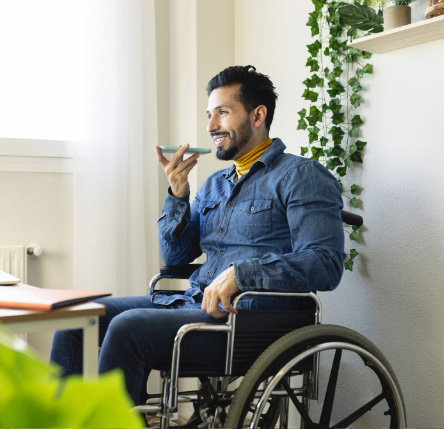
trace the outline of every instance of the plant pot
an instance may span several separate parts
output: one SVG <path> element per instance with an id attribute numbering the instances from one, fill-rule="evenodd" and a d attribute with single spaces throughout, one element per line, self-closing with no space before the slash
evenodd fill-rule
<path id="1" fill-rule="evenodd" d="M 406 5 L 391 5 L 393 6 L 386 7 L 383 12 L 384 22 L 384 31 L 385 31 L 405 25 L 410 24 L 411 22 L 411 7 Z"/>

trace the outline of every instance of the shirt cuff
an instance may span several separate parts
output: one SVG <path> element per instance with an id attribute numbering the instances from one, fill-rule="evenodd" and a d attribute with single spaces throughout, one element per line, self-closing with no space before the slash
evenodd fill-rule
<path id="1" fill-rule="evenodd" d="M 179 223 L 187 211 L 189 207 L 189 195 L 184 198 L 179 198 L 175 197 L 170 193 L 170 189 L 168 189 L 168 192 L 165 198 L 163 208 L 163 213 L 168 215 L 171 219 L 172 218 Z"/>
<path id="2" fill-rule="evenodd" d="M 235 276 L 237 286 L 240 291 L 244 291 L 256 289 L 262 289 L 262 279 L 260 267 L 259 260 L 258 258 L 250 258 L 252 259 L 245 260 L 241 262 L 233 262 L 232 265 L 234 266 Z"/>

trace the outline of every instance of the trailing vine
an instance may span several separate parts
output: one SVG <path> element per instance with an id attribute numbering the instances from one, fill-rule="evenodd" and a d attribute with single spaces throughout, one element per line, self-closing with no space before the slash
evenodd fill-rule
<path id="1" fill-rule="evenodd" d="M 357 112 L 363 100 L 361 94 L 364 88 L 361 84 L 362 79 L 373 72 L 373 66 L 366 61 L 371 57 L 370 53 L 349 47 L 347 43 L 349 38 L 354 38 L 363 31 L 367 33 L 382 31 L 382 11 L 376 12 L 369 6 L 369 0 L 355 1 L 351 4 L 343 1 L 313 0 L 314 11 L 310 13 L 307 24 L 315 41 L 307 46 L 309 54 L 306 64 L 310 71 L 309 76 L 303 83 L 305 87 L 302 97 L 310 103 L 308 109 L 304 108 L 298 112 L 299 118 L 297 129 L 308 131 L 308 146 L 301 148 L 301 155 L 306 156 L 319 161 L 337 177 L 343 189 L 343 196 L 348 199 L 352 209 L 363 206 L 360 198 L 361 186 L 355 183 L 345 189 L 344 179 L 355 164 L 362 164 L 364 148 L 368 143 L 361 138 L 360 128 L 364 121 Z M 352 271 L 354 259 L 359 255 L 357 249 L 351 248 L 344 264 L 345 268 Z M 358 242 L 359 227 L 353 226 L 344 228 L 352 241 Z"/>

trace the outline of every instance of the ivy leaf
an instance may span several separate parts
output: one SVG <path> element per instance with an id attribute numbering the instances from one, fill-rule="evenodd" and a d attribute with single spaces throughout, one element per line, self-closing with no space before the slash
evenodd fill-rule
<path id="1" fill-rule="evenodd" d="M 307 119 L 309 123 L 309 125 L 314 126 L 317 122 L 321 122 L 323 117 L 323 115 L 321 111 L 315 106 L 311 106 L 310 111 L 310 116 L 307 117 Z"/>
<path id="2" fill-rule="evenodd" d="M 310 144 L 318 140 L 318 134 L 320 129 L 318 127 L 314 126 L 314 127 L 308 129 L 309 133 L 309 142 Z"/>
<path id="3" fill-rule="evenodd" d="M 307 129 L 307 124 L 306 122 L 302 117 L 298 122 L 297 130 L 303 130 Z"/>
<path id="4" fill-rule="evenodd" d="M 334 168 L 343 166 L 343 162 L 342 162 L 341 158 L 335 157 L 334 158 L 330 158 L 327 162 L 327 167 L 331 170 L 335 169 Z"/>
<path id="5" fill-rule="evenodd" d="M 301 119 L 305 117 L 307 112 L 308 111 L 304 108 L 298 112 L 299 115 Z"/>
<path id="6" fill-rule="evenodd" d="M 320 70 L 319 62 L 314 58 L 310 57 L 307 59 L 306 66 L 309 67 L 310 67 L 310 72 L 315 72 Z"/>
<path id="7" fill-rule="evenodd" d="M 342 112 L 336 112 L 334 113 L 333 114 L 331 118 L 333 123 L 333 124 L 338 125 L 342 123 L 343 123 L 344 119 L 344 113 Z"/>
<path id="8" fill-rule="evenodd" d="M 316 102 L 318 98 L 318 93 L 317 93 L 313 91 L 308 90 L 310 89 L 306 89 L 302 95 L 302 97 L 306 100 L 314 102 Z"/>
<path id="9" fill-rule="evenodd" d="M 361 163 L 363 162 L 361 152 L 357 150 L 356 150 L 350 157 L 352 161 Z"/>
<path id="10" fill-rule="evenodd" d="M 331 97 L 335 97 L 340 94 L 346 91 L 342 84 L 338 81 L 334 80 L 330 80 L 328 84 L 329 88 L 331 88 L 331 89 L 327 91 L 330 95 Z"/>
<path id="11" fill-rule="evenodd" d="M 306 45 L 309 52 L 312 57 L 316 57 L 317 56 L 319 51 L 322 47 L 321 41 L 317 40 L 315 42 L 309 45 Z"/>
<path id="12" fill-rule="evenodd" d="M 358 231 L 353 231 L 349 236 L 350 240 L 354 241 L 358 241 Z"/>
<path id="13" fill-rule="evenodd" d="M 339 146 L 333 146 L 335 147 L 331 148 L 331 155 L 333 156 L 337 156 L 342 157 L 344 155 L 344 151 L 341 146 L 337 145 Z"/>
<path id="14" fill-rule="evenodd" d="M 353 138 L 357 137 L 358 133 L 358 129 L 357 127 L 353 127 L 349 132 L 349 136 Z"/>
<path id="15" fill-rule="evenodd" d="M 357 77 L 352 77 L 354 78 L 349 79 L 348 83 L 352 89 L 355 93 L 359 92 L 363 90 L 363 88 L 360 83 Z"/>
<path id="16" fill-rule="evenodd" d="M 335 126 L 328 131 L 328 133 L 332 135 L 332 140 L 333 140 L 335 144 L 340 144 L 345 133 L 344 132 L 341 127 Z"/>
<path id="17" fill-rule="evenodd" d="M 345 262 L 344 263 L 344 267 L 345 269 L 351 271 L 352 273 L 353 269 L 353 259 L 350 259 Z"/>
<path id="18" fill-rule="evenodd" d="M 355 144 L 358 150 L 361 151 L 363 150 L 367 143 L 368 142 L 364 142 L 360 140 L 359 140 L 355 142 Z"/>
<path id="19" fill-rule="evenodd" d="M 328 106 L 334 113 L 338 112 L 342 109 L 342 105 L 340 99 L 338 98 L 335 98 L 331 99 L 328 105 Z"/>
<path id="20" fill-rule="evenodd" d="M 336 67 L 338 66 L 334 67 L 333 72 L 334 76 L 339 77 L 342 75 L 343 71 L 342 67 Z"/>
<path id="21" fill-rule="evenodd" d="M 313 147 L 311 148 L 312 154 L 311 159 L 316 160 L 320 160 L 318 159 L 322 156 L 324 156 L 324 150 L 321 148 Z"/>
<path id="22" fill-rule="evenodd" d="M 342 177 L 346 175 L 346 171 L 347 167 L 343 166 L 345 167 L 338 167 L 336 170 L 336 171 L 340 177 Z"/>
<path id="23" fill-rule="evenodd" d="M 365 59 L 367 59 L 371 58 L 372 54 L 371 52 L 364 51 L 360 52 L 362 53 L 362 57 Z"/>
<path id="24" fill-rule="evenodd" d="M 357 208 L 357 206 L 359 201 L 357 197 L 355 197 L 351 199 L 350 202 L 350 206 L 353 208 Z"/>
<path id="25" fill-rule="evenodd" d="M 361 102 L 361 96 L 355 93 L 350 97 L 350 102 L 352 105 L 352 106 L 356 108 L 360 106 Z"/>
<path id="26" fill-rule="evenodd" d="M 354 184 L 351 186 L 351 190 L 350 190 L 352 194 L 358 194 L 361 192 L 361 188 L 358 185 Z"/>
<path id="27" fill-rule="evenodd" d="M 312 0 L 313 5 L 314 3 L 315 9 L 316 11 L 320 11 L 323 7 L 326 1 L 327 0 Z"/>
<path id="28" fill-rule="evenodd" d="M 360 116 L 361 115 L 354 115 L 352 119 L 351 120 L 351 125 L 354 127 L 359 127 L 363 122 Z"/>
<path id="29" fill-rule="evenodd" d="M 306 147 L 301 147 L 301 156 L 303 156 L 308 152 L 308 148 Z"/>
<path id="30" fill-rule="evenodd" d="M 345 57 L 345 61 L 348 63 L 352 63 L 357 62 L 358 59 L 361 55 L 361 51 L 355 48 L 351 48 L 350 50 Z"/>
<path id="31" fill-rule="evenodd" d="M 373 72 L 373 67 L 372 65 L 367 63 L 364 67 L 364 69 L 363 67 L 365 73 L 372 74 Z"/>
<path id="32" fill-rule="evenodd" d="M 353 248 L 353 249 L 350 250 L 350 259 L 352 259 L 356 258 L 359 254 L 359 252 L 355 251 L 357 250 Z"/>
<path id="33" fill-rule="evenodd" d="M 319 12 L 315 10 L 314 12 L 309 13 L 309 18 L 306 24 L 308 26 L 311 28 L 311 33 L 312 37 L 313 37 L 318 34 L 319 34 L 319 26 L 318 22 Z"/>

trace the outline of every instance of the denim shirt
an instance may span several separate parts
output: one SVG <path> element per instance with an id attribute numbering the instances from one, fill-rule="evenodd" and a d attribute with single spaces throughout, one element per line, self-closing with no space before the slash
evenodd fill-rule
<path id="1" fill-rule="evenodd" d="M 301 157 L 284 153 L 286 147 L 280 139 L 273 139 L 273 143 L 257 162 L 252 165 L 249 171 L 237 181 L 234 166 L 213 173 L 198 190 L 191 206 L 188 198 L 180 199 L 168 194 L 165 199 L 161 217 L 158 221 L 159 241 L 163 260 L 166 265 L 181 265 L 189 263 L 202 254 L 206 253 L 206 261 L 189 279 L 191 287 L 182 295 L 166 292 L 156 293 L 152 298 L 153 302 L 167 305 L 179 300 L 201 302 L 203 289 L 208 285 L 224 270 L 233 264 L 237 285 L 240 291 L 252 290 L 299 292 L 333 290 L 338 284 L 342 276 L 344 256 L 344 235 L 341 217 L 342 201 L 340 184 L 320 163 Z M 179 236 L 175 236 L 175 230 L 184 217 L 187 224 Z M 248 298 L 242 308 L 251 308 L 255 298 Z"/>

